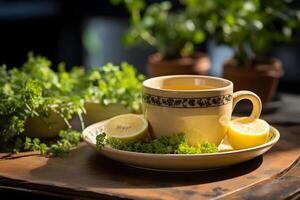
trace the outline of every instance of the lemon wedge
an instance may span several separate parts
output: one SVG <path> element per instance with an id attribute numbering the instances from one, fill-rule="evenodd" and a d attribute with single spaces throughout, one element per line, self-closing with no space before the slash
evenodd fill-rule
<path id="1" fill-rule="evenodd" d="M 243 118 L 238 118 L 231 121 L 229 126 L 228 128 L 227 137 L 229 142 L 234 149 L 241 149 L 248 148 L 260 145 L 265 143 L 268 139 L 270 127 L 268 123 L 265 121 L 261 119 L 251 120 L 252 119 L 245 117 L 241 117 Z"/>
<path id="2" fill-rule="evenodd" d="M 146 119 L 141 115 L 131 114 L 122 114 L 124 115 L 119 115 L 108 120 L 106 124 L 104 126 L 104 130 L 107 136 L 117 138 L 125 142 L 130 142 L 142 140 L 148 137 L 148 123 Z"/>

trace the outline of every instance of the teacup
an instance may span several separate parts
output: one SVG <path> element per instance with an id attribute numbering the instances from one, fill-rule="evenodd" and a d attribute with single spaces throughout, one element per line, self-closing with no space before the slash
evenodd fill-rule
<path id="1" fill-rule="evenodd" d="M 249 118 L 253 120 L 260 117 L 262 106 L 260 98 L 252 92 L 248 91 L 240 91 L 233 93 L 233 83 L 225 79 L 215 77 L 195 75 L 174 75 L 170 76 L 164 76 L 147 79 L 143 83 L 143 111 L 145 116 L 149 123 L 149 130 L 151 135 L 155 138 L 163 136 L 169 136 L 173 134 L 180 133 L 186 134 L 188 141 L 190 145 L 197 145 L 207 142 L 219 145 L 224 138 L 230 121 L 233 109 L 238 102 L 243 99 L 247 99 L 251 101 L 253 106 L 252 112 Z"/>

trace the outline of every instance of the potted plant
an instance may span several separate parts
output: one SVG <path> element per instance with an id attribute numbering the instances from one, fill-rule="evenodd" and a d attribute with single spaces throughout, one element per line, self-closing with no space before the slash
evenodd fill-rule
<path id="1" fill-rule="evenodd" d="M 271 101 L 275 94 L 279 78 L 283 75 L 283 70 L 281 61 L 270 56 L 270 49 L 278 42 L 286 42 L 292 39 L 296 35 L 296 31 L 299 24 L 299 11 L 292 8 L 291 4 L 285 1 L 275 0 L 271 3 L 267 1 L 258 0 L 243 1 L 245 0 L 239 0 L 229 3 L 225 1 L 217 0 L 215 1 L 203 1 L 201 6 L 192 7 L 192 5 L 189 5 L 190 11 L 199 17 L 205 15 L 208 20 L 205 24 L 205 29 L 208 35 L 212 35 L 216 42 L 228 44 L 234 48 L 235 53 L 233 58 L 224 62 L 223 74 L 225 78 L 233 81 L 235 90 L 251 90 L 259 95 L 263 103 L 267 103 Z"/>
<path id="2" fill-rule="evenodd" d="M 112 3 L 117 4 L 124 3 L 130 14 L 130 27 L 123 39 L 125 45 L 129 46 L 139 44 L 147 44 L 155 48 L 157 52 L 149 56 L 148 63 L 148 72 L 150 76 L 156 76 L 174 74 L 207 74 L 210 65 L 208 57 L 206 54 L 197 52 L 193 49 L 195 45 L 203 43 L 205 40 L 205 34 L 200 25 L 200 19 L 192 16 L 189 16 L 185 8 L 180 10 L 174 11 L 170 2 L 165 1 L 160 3 L 153 3 L 147 6 L 143 0 L 132 1 L 122 0 L 113 0 Z"/>
<path id="3" fill-rule="evenodd" d="M 84 97 L 86 114 L 84 116 L 84 120 L 86 125 L 101 121 L 118 115 L 132 112 L 133 113 L 141 113 L 141 96 L 142 82 L 144 79 L 144 75 L 138 75 L 133 66 L 123 62 L 120 67 L 110 63 L 104 66 L 94 68 L 86 72 L 82 78 L 78 87 L 80 91 L 80 96 Z"/>
<path id="4" fill-rule="evenodd" d="M 70 130 L 71 126 L 69 122 L 75 114 L 81 115 L 83 111 L 82 101 L 77 97 L 71 94 L 71 87 L 67 86 L 66 81 L 56 73 L 50 69 L 51 62 L 45 58 L 40 56 L 35 56 L 30 52 L 27 62 L 21 67 L 8 70 L 3 65 L 0 69 L 0 110 L 0 151 L 40 150 L 45 153 L 46 151 L 59 153 L 67 151 L 72 145 L 74 141 L 78 142 L 78 133 Z M 40 142 L 41 139 L 55 138 L 59 136 L 61 139 L 57 143 L 50 146 Z M 32 144 L 30 137 L 37 137 Z M 65 132 L 61 134 L 63 138 L 58 134 L 64 129 Z"/>
<path id="5" fill-rule="evenodd" d="M 81 129 L 85 128 L 84 121 L 88 124 L 104 120 L 119 114 L 131 112 L 141 113 L 141 85 L 144 78 L 142 75 L 137 75 L 134 67 L 126 63 L 122 63 L 121 67 L 110 64 L 85 71 L 83 67 L 72 67 L 69 72 L 65 70 L 65 65 L 62 63 L 58 65 L 58 73 L 52 70 L 50 61 L 44 57 L 40 56 L 35 56 L 30 52 L 27 62 L 19 68 L 14 68 L 9 70 L 4 66 L 0 67 L 0 152 L 9 151 L 38 150 L 44 154 L 61 155 L 69 151 L 69 149 L 80 141 L 80 133 L 74 130 L 73 118 L 76 114 L 80 118 Z"/>

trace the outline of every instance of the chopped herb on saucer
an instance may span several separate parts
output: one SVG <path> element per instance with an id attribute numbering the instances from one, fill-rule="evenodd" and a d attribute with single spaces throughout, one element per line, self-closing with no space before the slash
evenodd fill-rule
<path id="1" fill-rule="evenodd" d="M 124 142 L 116 138 L 106 136 L 104 132 L 96 136 L 96 145 L 98 150 L 101 150 L 105 145 L 109 145 L 111 147 L 115 149 L 127 151 L 146 153 L 163 154 L 197 154 L 210 153 L 214 153 L 218 152 L 218 148 L 215 144 L 207 143 L 202 144 L 197 147 L 189 146 L 186 138 L 183 133 L 179 133 L 169 137 L 163 137 L 149 141 L 149 142 L 142 141 L 130 142 Z"/>

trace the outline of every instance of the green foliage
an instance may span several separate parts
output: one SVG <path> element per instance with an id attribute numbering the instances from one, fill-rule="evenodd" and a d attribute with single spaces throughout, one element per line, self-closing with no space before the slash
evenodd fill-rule
<path id="1" fill-rule="evenodd" d="M 54 144 L 51 144 L 46 152 L 48 155 L 57 156 L 62 156 L 69 152 L 71 148 L 77 145 L 81 140 L 81 135 L 79 132 L 72 130 L 61 130 L 59 134 L 60 139 Z"/>
<path id="2" fill-rule="evenodd" d="M 217 42 L 228 44 L 235 49 L 235 57 L 238 66 L 247 66 L 251 65 L 253 59 L 265 56 L 270 48 L 277 42 L 288 42 L 297 37 L 299 33 L 300 10 L 294 6 L 295 0 L 288 1 L 278 0 L 181 0 L 182 9 L 176 10 L 172 9 L 171 3 L 167 1 L 162 1 L 159 3 L 152 3 L 147 6 L 143 0 L 110 0 L 115 4 L 124 4 L 130 14 L 131 18 L 130 28 L 123 38 L 126 45 L 132 45 L 142 43 L 147 43 L 156 48 L 164 57 L 169 58 L 185 55 L 192 55 L 194 51 L 194 45 L 202 43 L 206 37 L 214 38 Z"/>
<path id="3" fill-rule="evenodd" d="M 193 154 L 210 153 L 214 153 L 218 152 L 217 146 L 213 144 L 207 143 L 202 144 L 197 147 L 189 146 L 186 138 L 184 134 L 180 133 L 169 137 L 163 137 L 146 142 L 141 141 L 126 143 L 116 138 L 110 137 L 106 137 L 105 133 L 97 134 L 96 141 L 96 146 L 99 151 L 103 146 L 108 145 L 116 149 L 127 151 L 146 153 L 167 154 Z"/>
<path id="4" fill-rule="evenodd" d="M 8 71 L 5 66 L 1 66 L 0 89 L 0 151 L 17 151 L 21 150 L 20 140 L 18 140 L 25 128 L 26 119 L 34 117 L 48 117 L 50 110 L 52 110 L 60 114 L 67 124 L 69 125 L 68 120 L 70 120 L 75 113 L 81 115 L 83 111 L 83 102 L 81 101 L 79 96 L 66 91 L 62 84 L 62 79 L 50 68 L 51 62 L 45 58 L 40 56 L 35 56 L 31 53 L 29 53 L 27 62 L 19 69 L 15 68 Z M 34 144 L 38 144 L 40 140 L 34 140 Z M 19 141 L 18 144 L 14 141 Z"/>
<path id="5" fill-rule="evenodd" d="M 238 66 L 247 66 L 251 65 L 251 61 L 261 56 L 265 56 L 269 49 L 273 47 L 275 42 L 287 42 L 296 37 L 299 31 L 300 10 L 293 7 L 293 1 L 271 0 L 272 1 L 263 0 L 232 0 L 228 1 L 220 0 L 183 0 L 186 4 L 189 15 L 198 17 L 206 20 L 203 26 L 208 35 L 212 35 L 218 42 L 228 44 L 235 48 L 235 57 Z"/>
<path id="6" fill-rule="evenodd" d="M 70 121 L 76 113 L 81 121 L 81 125 L 84 129 L 82 115 L 85 111 L 84 104 L 87 101 L 92 101 L 107 105 L 114 103 L 121 103 L 133 112 L 141 112 L 141 91 L 143 76 L 137 75 L 134 67 L 126 63 L 122 63 L 120 67 L 109 64 L 86 71 L 81 67 L 73 67 L 68 73 L 63 62 L 58 65 L 58 72 L 51 70 L 51 61 L 41 56 L 35 56 L 29 52 L 27 62 L 21 67 L 8 70 L 5 65 L 0 67 L 0 151 L 10 152 L 12 151 L 17 152 L 25 150 L 32 150 L 39 151 L 43 154 L 58 155 L 62 155 L 81 140 L 79 135 L 71 130 L 60 132 L 60 139 L 54 144 L 47 144 L 38 138 L 34 139 L 26 138 L 23 134 L 27 119 L 32 118 L 47 118 L 52 111 L 57 112 L 71 129 Z"/>
<path id="7" fill-rule="evenodd" d="M 77 145 L 81 140 L 81 134 L 79 132 L 72 130 L 62 130 L 59 132 L 59 136 L 61 139 L 69 141 L 72 144 Z"/>
<path id="8" fill-rule="evenodd" d="M 86 101 L 100 102 L 104 105 L 107 105 L 117 103 L 123 104 L 125 106 L 133 112 L 141 113 L 141 97 L 142 81 L 146 78 L 142 75 L 137 75 L 135 68 L 127 63 L 123 62 L 125 63 L 121 63 L 121 67 L 116 66 L 110 63 L 104 66 L 94 68 L 89 71 L 82 77 L 78 87 L 80 90 L 81 96 L 83 96 Z"/>
<path id="9" fill-rule="evenodd" d="M 46 144 L 45 143 L 41 143 L 40 139 L 36 138 L 32 139 L 28 137 L 25 138 L 24 146 L 24 150 L 40 151 L 42 155 L 46 154 L 46 153 L 48 150 L 48 148 Z"/>
<path id="10" fill-rule="evenodd" d="M 172 6 L 170 2 L 166 1 L 159 3 L 153 3 L 146 7 L 144 0 L 112 0 L 112 4 L 125 4 L 126 7 L 131 17 L 131 25 L 124 37 L 124 44 L 129 46 L 142 43 L 145 43 L 155 47 L 165 58 L 171 58 L 192 55 L 194 52 L 194 45 L 204 42 L 206 36 L 204 31 L 200 25 L 201 23 L 201 19 L 188 14 L 186 9 L 174 11 L 171 10 Z"/>
<path id="11" fill-rule="evenodd" d="M 79 132 L 72 130 L 61 130 L 59 134 L 59 140 L 57 140 L 54 144 L 48 143 L 50 144 L 43 143 L 37 138 L 32 139 L 28 137 L 25 138 L 24 146 L 24 150 L 39 151 L 40 151 L 42 155 L 61 156 L 62 156 L 69 152 L 72 147 L 77 145 L 80 141 L 81 139 L 81 135 Z"/>

